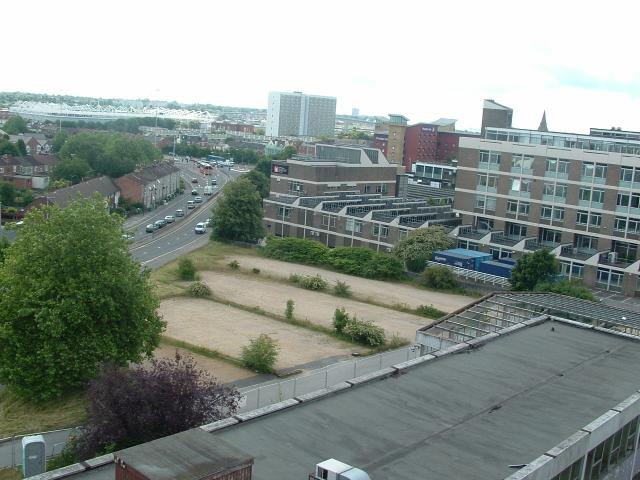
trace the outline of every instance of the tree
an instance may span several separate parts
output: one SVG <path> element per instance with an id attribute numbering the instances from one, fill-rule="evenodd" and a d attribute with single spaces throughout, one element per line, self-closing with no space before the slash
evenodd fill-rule
<path id="1" fill-rule="evenodd" d="M 431 226 L 424 228 L 420 228 L 409 233 L 407 237 L 396 244 L 393 250 L 393 254 L 404 263 L 406 268 L 410 271 L 418 273 L 425 269 L 426 261 L 431 260 L 434 251 L 443 250 L 452 248 L 455 243 L 448 235 L 446 229 L 440 226 Z"/>
<path id="2" fill-rule="evenodd" d="M 11 244 L 9 240 L 5 236 L 1 236 L 0 239 L 0 266 L 3 262 L 8 248 Z"/>
<path id="3" fill-rule="evenodd" d="M 259 127 L 255 129 L 255 133 L 256 135 L 260 135 L 264 136 L 265 134 L 265 129 L 261 127 Z"/>
<path id="4" fill-rule="evenodd" d="M 261 334 L 256 339 L 251 339 L 249 344 L 243 347 L 241 356 L 243 365 L 252 370 L 262 373 L 271 373 L 276 362 L 279 350 L 279 348 L 274 340 L 269 336 L 265 334 Z"/>
<path id="5" fill-rule="evenodd" d="M 558 270 L 558 265 L 554 255 L 549 250 L 541 249 L 532 253 L 528 253 L 522 256 L 517 262 L 512 271 L 511 280 L 512 290 L 519 291 L 532 291 L 540 282 L 549 282 Z"/>
<path id="6" fill-rule="evenodd" d="M 21 396 L 41 400 L 56 397 L 68 390 L 82 385 L 97 374 L 103 361 L 120 365 L 141 360 L 143 356 L 150 356 L 158 343 L 165 324 L 156 312 L 159 302 L 153 291 L 148 272 L 141 270 L 140 264 L 131 258 L 126 241 L 122 237 L 122 218 L 108 213 L 103 199 L 97 195 L 90 199 L 73 201 L 64 210 L 54 205 L 28 210 L 18 237 L 11 246 L 9 254 L 0 270 L 0 381 Z"/>
<path id="7" fill-rule="evenodd" d="M 11 143 L 8 139 L 2 139 L 4 140 L 0 140 L 0 156 L 3 155 L 18 156 L 19 152 L 15 144 Z"/>
<path id="8" fill-rule="evenodd" d="M 16 135 L 16 134 L 28 132 L 26 121 L 20 116 L 16 115 L 17 116 L 10 117 L 4 124 L 2 128 L 5 132 L 12 135 Z"/>
<path id="9" fill-rule="evenodd" d="M 59 152 L 66 141 L 68 137 L 67 133 L 63 132 L 59 132 L 53 137 L 52 142 L 52 149 L 53 153 L 57 153 Z"/>
<path id="10" fill-rule="evenodd" d="M 292 146 L 286 146 L 282 151 L 277 154 L 274 158 L 280 160 L 285 160 L 290 158 L 298 153 L 296 148 Z"/>
<path id="11" fill-rule="evenodd" d="M 71 182 L 72 184 L 76 184 L 82 181 L 84 177 L 89 177 L 91 174 L 91 168 L 87 162 L 87 161 L 79 157 L 72 157 L 70 158 L 66 158 L 62 160 L 54 167 L 53 174 L 54 179 L 59 180 L 65 180 Z"/>
<path id="12" fill-rule="evenodd" d="M 247 179 L 254 185 L 259 194 L 260 194 L 261 198 L 265 198 L 269 196 L 270 188 L 270 183 L 269 178 L 260 172 L 254 169 L 247 173 L 242 176 Z"/>
<path id="13" fill-rule="evenodd" d="M 14 184 L 9 182 L 0 181 L 0 203 L 5 206 L 13 206 L 15 201 L 16 193 L 16 189 Z"/>
<path id="14" fill-rule="evenodd" d="M 261 198 L 254 185 L 246 178 L 242 177 L 224 186 L 223 195 L 215 204 L 212 211 L 212 239 L 252 242 L 264 236 L 264 228 L 262 222 Z"/>
<path id="15" fill-rule="evenodd" d="M 237 390 L 219 384 L 213 376 L 198 368 L 192 356 L 183 357 L 176 353 L 174 359 L 151 360 L 150 367 L 125 369 L 112 365 L 105 368 L 99 377 L 90 382 L 88 393 L 88 421 L 78 440 L 78 456 L 82 459 L 89 458 L 108 449 L 112 451 L 147 442 L 221 419 L 234 414 L 238 408 L 240 396 Z"/>
<path id="16" fill-rule="evenodd" d="M 21 139 L 18 139 L 16 143 L 16 147 L 18 151 L 20 156 L 25 156 L 27 155 L 27 151 L 25 142 Z"/>
<path id="17" fill-rule="evenodd" d="M 271 175 L 272 161 L 269 159 L 260 159 L 256 164 L 254 170 L 261 173 L 267 177 L 268 179 Z"/>

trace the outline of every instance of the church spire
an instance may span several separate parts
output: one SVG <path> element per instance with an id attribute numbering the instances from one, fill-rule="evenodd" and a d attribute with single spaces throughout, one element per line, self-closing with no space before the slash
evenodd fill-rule
<path id="1" fill-rule="evenodd" d="M 538 131 L 543 132 L 548 132 L 548 130 L 546 118 L 546 111 L 543 111 L 543 115 L 538 128 Z"/>

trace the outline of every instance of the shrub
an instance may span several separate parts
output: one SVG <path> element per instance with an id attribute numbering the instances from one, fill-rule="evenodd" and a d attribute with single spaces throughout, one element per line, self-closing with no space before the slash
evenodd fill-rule
<path id="1" fill-rule="evenodd" d="M 252 268 L 252 273 L 256 274 L 260 274 L 260 269 L 258 268 L 254 268 L 256 267 Z"/>
<path id="2" fill-rule="evenodd" d="M 420 278 L 420 284 L 427 287 L 442 290 L 453 289 L 457 287 L 457 282 L 452 271 L 445 266 L 435 265 L 425 269 Z"/>
<path id="3" fill-rule="evenodd" d="M 295 303 L 292 299 L 288 299 L 286 304 L 285 315 L 286 319 L 291 321 L 294 317 L 294 307 Z"/>
<path id="4" fill-rule="evenodd" d="M 325 263 L 328 248 L 322 244 L 316 241 L 287 237 L 268 237 L 265 247 L 260 250 L 265 256 L 276 259 L 285 261 L 303 263 L 314 265 L 320 265 Z"/>
<path id="5" fill-rule="evenodd" d="M 239 262 L 236 260 L 234 260 L 229 263 L 228 264 L 229 268 L 233 270 L 238 270 L 240 266 L 239 267 Z"/>
<path id="6" fill-rule="evenodd" d="M 415 273 L 422 273 L 426 267 L 426 263 L 430 258 L 423 256 L 418 256 L 414 258 L 408 258 L 405 262 L 406 267 L 408 271 Z"/>
<path id="7" fill-rule="evenodd" d="M 336 296 L 343 297 L 350 297 L 351 295 L 351 291 L 350 287 L 346 282 L 340 281 L 338 280 L 334 286 L 333 291 Z"/>
<path id="8" fill-rule="evenodd" d="M 445 315 L 446 313 L 436 308 L 431 305 L 421 305 L 417 307 L 416 312 L 421 315 L 431 318 L 439 318 Z"/>
<path id="9" fill-rule="evenodd" d="M 59 469 L 75 463 L 78 461 L 77 454 L 77 440 L 75 437 L 71 436 L 59 454 L 51 457 L 46 462 L 46 470 L 49 471 Z"/>
<path id="10" fill-rule="evenodd" d="M 319 274 L 314 276 L 305 276 L 301 278 L 300 284 L 303 288 L 316 291 L 325 290 L 328 285 L 326 281 Z"/>
<path id="11" fill-rule="evenodd" d="M 396 333 L 394 333 L 391 338 L 387 341 L 387 345 L 390 349 L 394 349 L 402 347 L 409 344 L 410 342 L 406 339 L 401 337 Z"/>
<path id="12" fill-rule="evenodd" d="M 336 270 L 345 273 L 373 279 L 397 279 L 402 277 L 404 273 L 401 262 L 395 258 L 385 254 L 377 253 L 367 248 L 355 247 L 339 247 L 330 251 L 327 256 L 328 264 Z"/>
<path id="13" fill-rule="evenodd" d="M 360 320 L 354 316 L 348 320 L 342 331 L 342 333 L 353 341 L 369 346 L 376 347 L 384 345 L 385 341 L 385 335 L 384 331 L 381 327 L 377 326 L 370 321 Z"/>
<path id="14" fill-rule="evenodd" d="M 333 326 L 337 333 L 342 333 L 344 328 L 349 320 L 349 316 L 346 312 L 344 307 L 340 307 L 335 310 L 333 320 Z"/>
<path id="15" fill-rule="evenodd" d="M 543 282 L 536 285 L 535 291 L 555 293 L 591 301 L 598 301 L 590 290 L 579 282 L 566 280 L 562 280 L 554 283 L 547 282 Z"/>
<path id="16" fill-rule="evenodd" d="M 299 284 L 301 282 L 302 278 L 302 276 L 298 274 L 290 274 L 289 279 L 290 282 L 295 284 Z"/>
<path id="17" fill-rule="evenodd" d="M 261 334 L 257 338 L 250 340 L 249 345 L 243 347 L 241 359 L 244 366 L 255 371 L 262 373 L 269 373 L 273 371 L 273 367 L 277 359 L 279 349 L 275 341 L 269 336 L 265 334 Z"/>
<path id="18" fill-rule="evenodd" d="M 178 268 L 178 275 L 181 280 L 188 281 L 192 281 L 196 279 L 196 269 L 194 263 L 189 259 L 184 258 L 179 261 Z"/>
<path id="19" fill-rule="evenodd" d="M 211 291 L 208 285 L 202 282 L 196 282 L 191 284 L 188 288 L 188 292 L 191 296 L 196 297 L 205 297 L 211 295 Z"/>

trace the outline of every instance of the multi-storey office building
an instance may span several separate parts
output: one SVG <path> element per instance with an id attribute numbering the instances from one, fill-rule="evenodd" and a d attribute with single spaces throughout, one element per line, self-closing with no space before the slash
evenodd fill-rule
<path id="1" fill-rule="evenodd" d="M 484 138 L 461 138 L 460 143 L 454 210 L 462 214 L 463 225 L 454 231 L 461 247 L 491 251 L 497 256 L 511 256 L 545 247 L 550 248 L 560 261 L 561 273 L 568 278 L 580 279 L 586 284 L 631 295 L 640 290 L 639 279 L 638 245 L 640 241 L 640 140 L 599 135 L 584 135 L 505 128 L 486 127 Z"/>
<path id="2" fill-rule="evenodd" d="M 266 129 L 266 136 L 274 137 L 291 135 L 295 136 L 318 137 L 322 136 L 333 137 L 335 133 L 336 107 L 336 97 L 330 97 L 304 94 L 300 92 L 287 93 L 281 92 L 269 92 Z"/>
<path id="3" fill-rule="evenodd" d="M 417 192 L 413 189 L 402 198 L 396 197 L 396 166 L 388 162 L 382 153 L 377 149 L 316 145 L 316 157 L 295 156 L 287 161 L 274 161 L 272 166 L 271 187 L 271 196 L 264 200 L 264 224 L 269 234 L 318 240 L 328 246 L 365 246 L 378 250 L 390 250 L 397 241 L 416 228 L 437 224 L 452 228 L 460 222 L 452 213 L 453 190 L 424 187 L 419 191 L 419 198 L 414 198 Z"/>

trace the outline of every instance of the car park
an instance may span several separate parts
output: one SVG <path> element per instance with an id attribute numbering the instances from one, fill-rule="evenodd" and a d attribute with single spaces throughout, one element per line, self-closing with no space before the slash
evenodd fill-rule
<path id="1" fill-rule="evenodd" d="M 194 230 L 196 234 L 204 234 L 206 231 L 206 227 L 204 223 L 197 223 Z"/>
<path id="2" fill-rule="evenodd" d="M 167 223 L 164 219 L 161 219 L 154 222 L 154 224 L 159 228 L 163 228 Z"/>
<path id="3" fill-rule="evenodd" d="M 156 224 L 152 223 L 153 224 L 148 224 L 146 227 L 146 231 L 147 233 L 151 233 L 155 232 L 158 228 Z"/>
<path id="4" fill-rule="evenodd" d="M 195 202 L 191 200 L 190 199 L 187 203 L 187 208 L 190 209 L 194 209 L 195 207 Z"/>
<path id="5" fill-rule="evenodd" d="M 184 215 L 184 210 L 180 209 L 177 209 L 175 213 L 175 217 L 183 217 Z"/>
<path id="6" fill-rule="evenodd" d="M 203 202 L 203 198 L 199 196 L 196 196 L 194 200 L 196 204 L 197 203 L 201 203 Z"/>
<path id="7" fill-rule="evenodd" d="M 166 215 L 164 219 L 167 223 L 171 223 L 175 222 L 175 217 L 172 215 Z"/>

